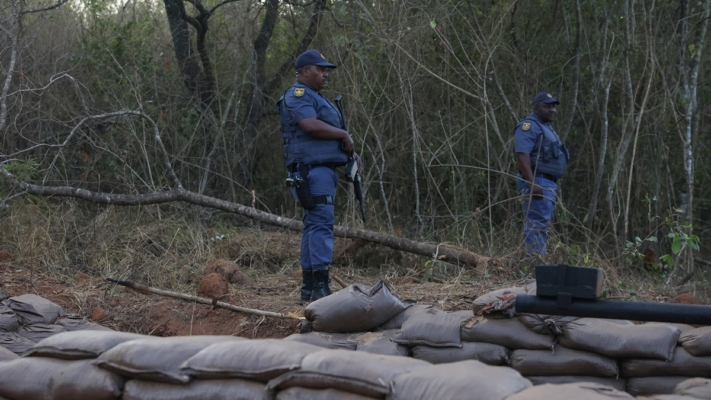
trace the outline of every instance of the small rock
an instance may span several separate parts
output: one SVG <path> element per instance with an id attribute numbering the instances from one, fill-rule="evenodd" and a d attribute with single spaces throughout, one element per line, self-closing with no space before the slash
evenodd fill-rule
<path id="1" fill-rule="evenodd" d="M 98 307 L 93 310 L 91 317 L 91 320 L 95 322 L 101 321 L 107 317 L 107 313 L 101 308 Z"/>

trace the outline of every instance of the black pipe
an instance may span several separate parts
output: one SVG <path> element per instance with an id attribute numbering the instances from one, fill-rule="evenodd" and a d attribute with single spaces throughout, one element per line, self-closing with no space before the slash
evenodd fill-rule
<path id="1" fill-rule="evenodd" d="M 568 305 L 560 305 L 556 298 L 552 298 L 524 295 L 517 295 L 515 301 L 515 308 L 517 313 L 527 313 L 570 316 L 600 318 L 677 323 L 696 325 L 711 325 L 711 306 L 627 301 L 605 300 L 576 300 L 569 301 Z"/>

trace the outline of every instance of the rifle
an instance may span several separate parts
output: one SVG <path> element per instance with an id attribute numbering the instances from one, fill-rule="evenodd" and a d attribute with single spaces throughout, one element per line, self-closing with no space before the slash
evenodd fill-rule
<path id="1" fill-rule="evenodd" d="M 354 158 L 351 156 L 346 167 L 345 176 L 346 180 L 353 183 L 355 197 L 359 204 L 361 217 L 364 223 L 366 223 L 365 204 L 362 189 L 362 183 L 360 174 L 358 172 L 358 165 Z M 340 93 L 334 100 L 342 119 L 344 130 L 348 131 L 344 110 L 342 103 L 342 96 Z"/>

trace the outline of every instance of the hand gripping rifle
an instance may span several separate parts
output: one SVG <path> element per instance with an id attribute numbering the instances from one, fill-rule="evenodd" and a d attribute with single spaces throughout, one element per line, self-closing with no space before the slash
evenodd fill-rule
<path id="1" fill-rule="evenodd" d="M 346 180 L 353 183 L 354 191 L 355 196 L 359 203 L 361 217 L 364 223 L 366 222 L 365 205 L 362 189 L 362 183 L 360 174 L 358 172 L 358 164 L 355 159 L 351 156 L 345 170 L 345 176 Z M 344 130 L 348 131 L 342 100 L 342 96 L 340 93 L 334 100 L 342 119 Z"/>

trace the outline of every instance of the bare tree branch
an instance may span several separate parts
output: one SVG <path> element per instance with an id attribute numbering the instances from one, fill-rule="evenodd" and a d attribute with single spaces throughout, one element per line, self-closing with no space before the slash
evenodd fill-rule
<path id="1" fill-rule="evenodd" d="M 59 0 L 58 2 L 53 5 L 42 8 L 26 10 L 20 12 L 18 15 L 22 15 L 41 12 L 48 11 L 58 8 L 64 4 L 68 2 L 68 0 Z"/>

